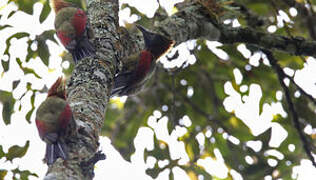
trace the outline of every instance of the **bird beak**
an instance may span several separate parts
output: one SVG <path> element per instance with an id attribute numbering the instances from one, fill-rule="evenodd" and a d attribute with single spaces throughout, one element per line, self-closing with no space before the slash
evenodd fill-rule
<path id="1" fill-rule="evenodd" d="M 142 33 L 145 39 L 152 40 L 154 35 L 154 34 L 146 29 L 142 26 L 137 24 L 136 26 Z"/>
<path id="2" fill-rule="evenodd" d="M 136 24 L 136 27 L 144 34 L 148 34 L 149 33 L 143 26 Z"/>
<path id="3" fill-rule="evenodd" d="M 151 41 L 155 38 L 155 34 L 154 34 L 151 32 L 147 30 L 142 26 L 137 24 L 136 27 L 142 32 L 144 39 L 145 45 L 146 47 L 150 47 L 152 42 Z"/>

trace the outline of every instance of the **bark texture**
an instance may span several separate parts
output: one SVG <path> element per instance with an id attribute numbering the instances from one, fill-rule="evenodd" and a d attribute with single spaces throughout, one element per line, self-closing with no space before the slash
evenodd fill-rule
<path id="1" fill-rule="evenodd" d="M 113 77 L 124 65 L 124 57 L 136 52 L 140 50 L 143 46 L 143 42 L 141 36 L 130 33 L 123 28 L 118 28 L 118 0 L 88 0 L 88 16 L 95 34 L 94 44 L 97 50 L 97 56 L 83 59 L 76 67 L 68 84 L 67 90 L 68 96 L 68 100 L 73 111 L 75 128 L 72 128 L 69 133 L 70 135 L 66 142 L 69 146 L 69 160 L 65 161 L 59 159 L 50 167 L 45 178 L 46 180 L 59 179 L 93 179 L 93 168 L 94 164 L 87 165 L 97 152 L 99 146 L 98 141 L 99 132 L 103 124 L 106 108 L 109 100 L 109 96 L 112 86 Z M 242 43 L 251 44 L 260 47 L 284 51 L 294 55 L 301 55 L 316 56 L 316 42 L 312 41 L 307 41 L 302 38 L 290 38 L 257 31 L 247 28 L 233 28 L 222 24 L 201 4 L 194 2 L 186 2 L 179 8 L 179 12 L 157 23 L 153 30 L 169 37 L 177 42 L 177 44 L 194 39 L 202 38 L 213 41 L 219 41 L 225 44 Z"/>
<path id="2" fill-rule="evenodd" d="M 88 0 L 88 14 L 95 36 L 94 43 L 96 47 L 97 51 L 96 57 L 85 58 L 77 65 L 67 86 L 68 100 L 72 109 L 73 113 L 75 128 L 71 128 L 66 141 L 69 148 L 69 158 L 66 162 L 59 158 L 53 165 L 49 167 L 45 180 L 58 179 L 93 179 L 93 172 L 94 164 L 87 164 L 94 156 L 97 152 L 99 145 L 98 140 L 100 130 L 103 124 L 106 107 L 109 99 L 109 95 L 112 84 L 112 80 L 115 73 L 118 68 L 120 56 L 116 50 L 120 50 L 119 36 L 117 32 L 118 24 L 118 0 Z"/>
<path id="3" fill-rule="evenodd" d="M 242 27 L 234 28 L 229 25 L 224 25 L 222 22 L 218 21 L 218 17 L 211 12 L 201 4 L 197 2 L 185 2 L 178 6 L 179 12 L 171 16 L 166 18 L 159 22 L 155 22 L 155 27 L 152 27 L 153 30 L 166 36 L 176 41 L 176 45 L 186 41 L 196 39 L 205 39 L 211 41 L 218 41 L 224 44 L 228 44 L 241 43 L 250 44 L 259 49 L 264 48 L 285 52 L 292 55 L 301 56 L 312 56 L 316 57 L 316 41 L 307 40 L 302 37 L 292 37 L 294 38 L 272 34 L 266 32 L 258 31 L 248 27 L 244 28 Z M 142 47 L 142 41 L 138 41 L 139 37 L 135 37 L 134 35 L 128 35 L 134 40 L 126 42 L 128 47 Z M 128 51 L 129 54 L 132 51 Z"/>
<path id="4" fill-rule="evenodd" d="M 258 31 L 250 28 L 234 28 L 229 25 L 225 25 L 218 21 L 217 18 L 202 5 L 198 3 L 185 3 L 182 7 L 179 12 L 161 22 L 158 22 L 156 29 L 160 32 L 170 36 L 179 43 L 189 40 L 203 38 L 212 41 L 216 40 L 224 44 L 244 43 L 253 45 L 259 48 L 267 48 L 267 49 L 283 51 L 292 55 L 312 56 L 316 57 L 316 42 L 307 40 L 302 37 L 296 37 L 292 38 Z"/>

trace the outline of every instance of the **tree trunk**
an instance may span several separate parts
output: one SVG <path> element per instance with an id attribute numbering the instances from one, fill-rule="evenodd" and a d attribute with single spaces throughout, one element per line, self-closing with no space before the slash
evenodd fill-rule
<path id="1" fill-rule="evenodd" d="M 113 77 L 124 65 L 124 57 L 137 51 L 143 46 L 143 40 L 134 34 L 130 34 L 118 27 L 118 11 L 119 9 L 118 0 L 88 0 L 88 16 L 95 34 L 94 44 L 97 50 L 96 57 L 85 58 L 77 64 L 67 87 L 68 100 L 72 109 L 73 113 L 75 128 L 70 129 L 70 135 L 67 139 L 67 143 L 69 147 L 69 159 L 65 161 L 60 158 L 49 168 L 45 180 L 58 179 L 92 179 L 94 175 L 93 172 L 94 163 L 89 164 L 89 160 L 94 157 L 99 146 L 98 141 L 98 136 L 104 120 L 106 108 L 108 103 L 111 90 Z M 150 29 L 174 39 L 178 44 L 193 39 L 202 38 L 213 41 L 219 41 L 223 43 L 230 44 L 240 42 L 254 45 L 258 47 L 281 50 L 291 54 L 316 56 L 316 42 L 312 41 L 306 41 L 300 38 L 289 38 L 281 36 L 258 32 L 249 28 L 232 28 L 219 23 L 216 16 L 212 16 L 208 9 L 196 2 L 183 2 L 179 8 L 179 12 L 158 22 L 155 28 L 149 27 Z"/>

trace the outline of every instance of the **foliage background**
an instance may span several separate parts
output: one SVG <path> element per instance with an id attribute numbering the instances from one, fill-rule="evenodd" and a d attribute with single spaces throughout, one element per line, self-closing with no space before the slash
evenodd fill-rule
<path id="1" fill-rule="evenodd" d="M 302 148 L 302 142 L 291 120 L 289 110 L 276 73 L 265 56 L 259 49 L 247 44 L 228 45 L 204 40 L 193 40 L 176 46 L 166 57 L 161 58 L 161 63 L 150 83 L 145 90 L 136 96 L 128 98 L 113 98 L 107 112 L 102 131 L 100 143 L 108 157 L 104 162 L 100 162 L 96 168 L 96 179 L 106 176 L 120 178 L 125 177 L 117 173 L 118 169 L 125 171 L 129 178 L 132 174 L 143 179 L 151 177 L 158 179 L 241 179 L 264 179 L 290 178 L 308 179 L 316 175 L 316 171 Z M 34 123 L 36 108 L 45 99 L 47 89 L 62 73 L 66 77 L 70 77 L 73 67 L 71 59 L 61 46 L 54 33 L 53 26 L 54 15 L 51 11 L 48 1 L 9 0 L 0 2 L 0 52 L 1 56 L 0 99 L 1 120 L 0 125 L 0 178 L 15 179 L 41 178 L 46 171 L 46 166 L 41 162 L 44 152 L 44 145 L 38 137 Z M 226 10 L 221 18 L 225 23 L 234 27 L 251 27 L 259 31 L 286 36 L 301 36 L 312 41 L 314 37 L 306 14 L 297 7 L 289 6 L 290 1 L 236 0 L 235 3 L 243 4 L 247 11 L 240 10 L 225 1 L 219 1 L 220 5 Z M 316 62 L 313 57 L 292 56 L 283 52 L 274 51 L 275 58 L 288 76 L 284 81 L 289 89 L 305 135 L 308 139 L 311 150 L 315 153 L 315 103 L 301 93 L 294 82 L 305 91 L 315 97 L 315 70 Z M 133 21 L 149 27 L 161 16 L 176 13 L 175 1 L 140 1 L 127 1 L 121 1 L 120 24 L 129 27 Z M 316 2 L 291 1 L 302 5 Z M 309 17 L 314 17 L 314 11 L 308 8 Z"/>

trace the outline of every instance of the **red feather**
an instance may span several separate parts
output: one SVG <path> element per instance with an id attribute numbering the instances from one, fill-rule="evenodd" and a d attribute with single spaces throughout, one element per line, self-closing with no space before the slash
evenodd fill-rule
<path id="1" fill-rule="evenodd" d="M 117 95 L 121 96 L 126 95 L 131 95 L 140 87 L 147 81 L 146 76 L 151 75 L 155 68 L 156 62 L 154 62 L 160 58 L 163 54 L 168 52 L 175 43 L 175 41 L 169 39 L 159 34 L 150 32 L 141 26 L 140 25 L 136 25 L 138 29 L 142 32 L 144 39 L 145 46 L 145 50 L 141 51 L 138 58 L 138 62 L 137 66 L 135 70 L 131 72 L 123 72 L 114 77 L 114 86 L 111 92 L 111 96 Z"/>
<path id="2" fill-rule="evenodd" d="M 59 121 L 60 124 L 62 129 L 66 129 L 67 126 L 72 118 L 72 112 L 70 107 L 69 104 L 67 104 L 63 112 L 60 114 Z"/>
<path id="3" fill-rule="evenodd" d="M 71 22 L 75 30 L 76 36 L 76 37 L 80 37 L 84 35 L 86 29 L 87 17 L 84 11 L 80 9 L 78 9 L 76 13 L 74 15 Z M 73 40 L 71 37 L 67 36 L 67 33 L 62 31 L 57 31 L 57 35 L 59 39 L 60 39 L 62 43 L 65 47 Z"/>
<path id="4" fill-rule="evenodd" d="M 72 23 L 76 31 L 76 36 L 79 37 L 83 35 L 86 29 L 87 19 L 87 17 L 85 13 L 82 9 L 78 9 L 76 13 L 75 12 L 74 16 L 72 20 Z"/>
<path id="5" fill-rule="evenodd" d="M 135 74 L 137 78 L 135 79 L 141 79 L 146 76 L 146 75 L 149 71 L 151 67 L 151 64 L 153 60 L 153 56 L 152 55 L 149 51 L 145 50 L 141 52 L 139 58 L 139 62 L 137 66 L 137 68 Z"/>
<path id="6" fill-rule="evenodd" d="M 36 125 L 40 136 L 42 139 L 47 131 L 47 128 L 44 121 L 38 120 L 36 118 Z"/>
<path id="7" fill-rule="evenodd" d="M 95 54 L 95 49 L 92 43 L 89 41 L 92 37 L 91 33 L 89 33 L 91 30 L 89 26 L 88 18 L 85 12 L 81 9 L 72 7 L 70 10 L 71 10 L 76 13 L 72 14 L 72 15 L 70 19 L 63 19 L 63 22 L 57 22 L 60 23 L 70 23 L 71 27 L 67 29 L 65 29 L 57 28 L 57 35 L 60 40 L 67 50 L 72 54 L 74 62 L 76 63 L 83 58 L 90 56 Z M 64 16 L 63 15 L 63 14 L 68 12 L 69 9 L 66 8 L 65 9 L 60 11 L 58 15 L 57 13 L 56 19 L 59 19 Z"/>
<path id="8" fill-rule="evenodd" d="M 66 35 L 66 33 L 61 31 L 57 31 L 57 35 L 59 39 L 60 39 L 62 44 L 65 46 L 66 46 L 70 43 L 72 39 L 70 37 Z"/>
<path id="9" fill-rule="evenodd" d="M 71 109 L 69 105 L 66 101 L 65 89 L 64 84 L 62 77 L 57 79 L 57 80 L 48 91 L 48 99 L 46 99 L 47 103 L 52 103 L 50 104 L 45 104 L 45 102 L 40 106 L 38 111 L 36 115 L 36 125 L 40 136 L 42 140 L 46 142 L 46 151 L 44 161 L 49 165 L 55 162 L 57 158 L 61 158 L 67 161 L 68 155 L 67 146 L 63 140 L 63 136 L 65 136 L 66 129 L 72 118 L 72 113 Z M 60 100 L 61 99 L 66 103 L 65 107 L 59 111 L 47 110 L 47 108 L 54 108 L 53 106 L 59 105 L 61 101 L 57 102 L 56 100 Z M 51 119 L 44 119 L 49 117 L 50 116 L 56 116 Z M 42 115 L 43 112 L 50 114 L 49 116 L 46 116 L 46 114 Z M 51 104 L 55 102 L 58 104 Z M 42 113 L 38 112 L 42 111 Z"/>

